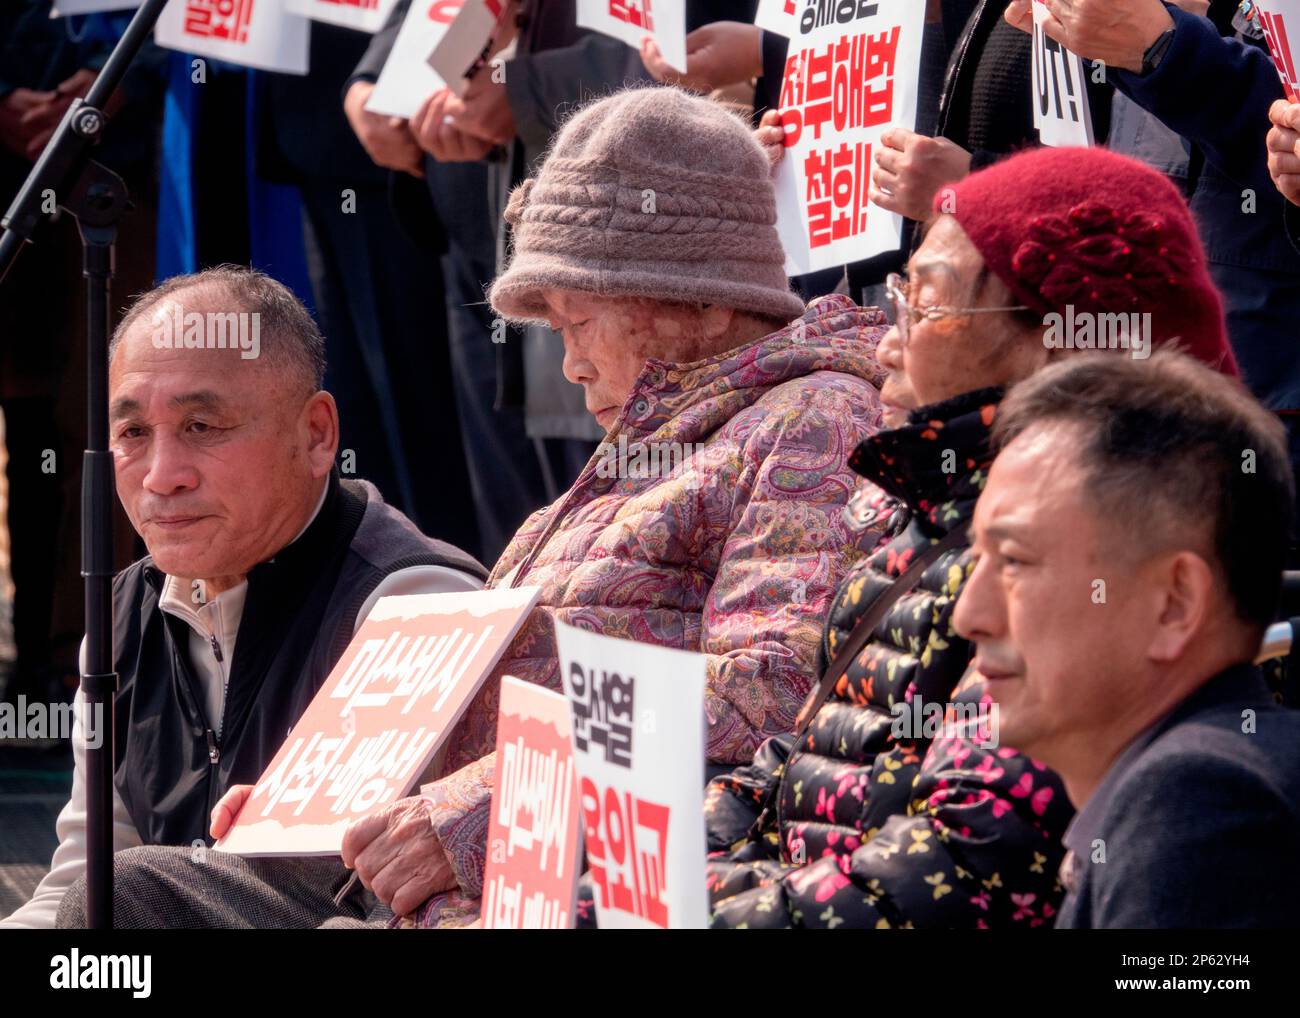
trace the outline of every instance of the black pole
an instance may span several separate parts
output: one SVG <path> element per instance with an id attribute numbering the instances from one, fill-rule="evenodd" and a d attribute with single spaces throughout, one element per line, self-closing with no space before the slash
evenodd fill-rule
<path id="1" fill-rule="evenodd" d="M 83 459 L 82 494 L 82 574 L 85 582 L 86 666 L 80 682 L 86 703 L 83 733 L 92 722 L 101 736 L 98 747 L 87 746 L 87 916 L 90 929 L 111 929 L 113 894 L 113 842 L 114 702 L 119 680 L 112 666 L 112 519 L 114 492 L 113 462 L 108 447 L 107 351 L 110 319 L 109 287 L 112 275 L 117 224 L 129 205 L 124 181 L 89 157 L 108 124 L 103 110 L 162 13 L 168 0 L 144 0 L 85 97 L 73 102 L 0 223 L 6 230 L 0 241 L 0 282 L 22 249 L 57 205 L 77 219 L 83 246 L 87 297 L 88 352 L 87 445 Z"/>

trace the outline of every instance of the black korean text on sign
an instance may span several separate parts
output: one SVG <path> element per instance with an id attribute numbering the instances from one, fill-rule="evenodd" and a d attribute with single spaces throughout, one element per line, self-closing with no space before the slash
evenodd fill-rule
<path id="1" fill-rule="evenodd" d="M 1035 66 L 1041 70 L 1035 83 L 1040 115 L 1066 119 L 1076 123 L 1082 121 L 1078 91 L 1084 84 L 1075 80 L 1066 51 L 1059 42 L 1053 39 L 1040 29 L 1035 29 L 1035 42 L 1040 48 L 1040 59 Z"/>
<path id="2" fill-rule="evenodd" d="M 879 6 L 877 0 L 804 0 L 804 8 L 800 16 L 799 28 L 800 34 L 806 35 L 815 30 L 831 24 L 848 25 L 876 14 Z M 797 9 L 796 0 L 786 0 L 784 13 L 794 15 Z M 904 0 L 904 2 L 916 2 L 916 0 Z"/>
<path id="3" fill-rule="evenodd" d="M 634 713 L 634 678 L 605 670 L 585 671 L 578 662 L 570 664 L 570 698 L 573 714 L 573 739 L 579 751 L 588 752 L 590 742 L 604 746 L 606 762 L 630 769 L 632 762 L 632 732 Z"/>

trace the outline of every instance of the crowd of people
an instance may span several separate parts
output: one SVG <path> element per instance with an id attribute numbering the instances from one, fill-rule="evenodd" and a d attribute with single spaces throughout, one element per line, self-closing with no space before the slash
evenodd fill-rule
<path id="1" fill-rule="evenodd" d="M 128 555 L 114 585 L 114 666 L 120 677 L 114 793 L 115 925 L 126 927 L 460 927 L 480 921 L 500 678 L 559 688 L 556 621 L 705 656 L 707 890 L 713 928 L 1043 928 L 1295 926 L 1300 892 L 1284 875 L 1300 850 L 1300 720 L 1258 666 L 1296 545 L 1294 467 L 1300 456 L 1300 209 L 1300 104 L 1287 99 L 1250 2 L 1049 0 L 1045 32 L 1089 62 L 1095 148 L 1041 148 L 1030 112 L 1030 0 L 927 0 L 916 128 L 887 130 L 874 157 L 871 201 L 907 218 L 899 251 L 790 280 L 776 224 L 787 40 L 751 25 L 755 4 L 688 3 L 688 67 L 577 27 L 572 0 L 519 0 L 493 46 L 502 74 L 478 73 L 461 96 L 441 89 L 409 121 L 365 109 L 410 3 L 400 0 L 375 36 L 314 25 L 311 73 L 301 78 L 221 68 L 207 87 L 192 87 L 172 55 L 148 52 L 121 96 L 122 159 L 148 213 L 124 266 L 154 279 L 118 316 L 110 350 L 110 431 L 121 510 L 145 555 Z M 538 602 L 414 794 L 352 823 L 339 858 L 250 858 L 195 848 L 219 837 L 380 596 L 536 585 Z M 13 532 L 18 600 L 38 615 L 18 632 L 23 676 L 60 676 L 50 567 L 70 471 L 38 477 L 35 452 L 76 433 L 58 363 L 38 363 L 31 392 L 3 391 Z M 112 42 L 113 18 L 72 40 L 41 0 L 23 0 L 0 54 L 0 131 L 10 188 Z M 72 797 L 58 818 L 58 850 L 34 897 L 0 926 L 86 925 L 86 737 L 75 731 Z M 158 345 L 156 331 L 192 313 L 258 315 L 262 355 Z M 895 705 L 915 702 L 996 710 L 1001 740 L 897 730 Z M 691 450 L 667 473 L 609 472 L 606 451 L 619 445 Z M 1058 341 L 1065 318 L 1132 322 L 1122 349 Z M 0 290 L 6 339 L 43 321 L 43 302 Z M 46 348 L 8 342 L 2 355 L 50 358 Z M 24 271 L 58 273 L 58 244 Z M 599 924 L 583 884 L 577 924 Z"/>

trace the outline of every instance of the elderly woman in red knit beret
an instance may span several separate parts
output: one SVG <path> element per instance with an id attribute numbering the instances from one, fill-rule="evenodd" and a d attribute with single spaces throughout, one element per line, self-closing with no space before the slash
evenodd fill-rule
<path id="1" fill-rule="evenodd" d="M 887 429 L 862 442 L 850 462 L 870 483 L 855 507 L 863 524 L 885 517 L 895 537 L 850 573 L 833 605 L 825 634 L 822 683 L 803 711 L 798 731 L 767 741 L 749 764 L 711 783 L 706 812 L 715 927 L 1048 927 L 1062 898 L 1056 872 L 1072 808 L 1056 775 L 997 741 L 996 718 L 975 679 L 963 682 L 973 651 L 952 626 L 954 604 L 973 568 L 966 529 L 991 459 L 987 439 L 1003 390 L 1060 357 L 1125 356 L 1141 361 L 1155 348 L 1173 344 L 1222 371 L 1235 375 L 1221 308 L 1189 210 L 1173 186 L 1155 170 L 1103 150 L 1059 149 L 1024 153 L 969 177 L 936 198 L 936 213 L 904 279 L 890 279 L 898 320 L 879 346 Z"/>

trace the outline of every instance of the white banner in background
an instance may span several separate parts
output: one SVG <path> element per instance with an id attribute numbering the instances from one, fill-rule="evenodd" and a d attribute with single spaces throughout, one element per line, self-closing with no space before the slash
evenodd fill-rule
<path id="1" fill-rule="evenodd" d="M 880 0 L 852 8 L 863 16 L 844 25 L 832 18 L 791 39 L 782 80 L 779 104 L 787 148 L 775 179 L 777 194 L 777 226 L 786 254 L 786 272 L 792 276 L 843 265 L 899 248 L 902 217 L 869 204 L 868 190 L 873 170 L 872 154 L 883 131 L 895 126 L 914 129 L 925 5 L 914 0 Z"/>
<path id="2" fill-rule="evenodd" d="M 1091 147 L 1094 143 L 1084 67 L 1081 58 L 1045 34 L 1040 26 L 1050 16 L 1042 0 L 1035 0 L 1033 5 L 1034 23 L 1032 50 L 1032 94 L 1034 121 L 1042 144 L 1055 147 L 1074 146 Z"/>
<path id="3" fill-rule="evenodd" d="M 556 640 L 564 691 L 569 703 L 586 859 L 600 928 L 702 928 L 707 925 L 706 840 L 703 817 L 705 741 L 704 689 L 707 663 L 703 655 L 599 635 L 556 621 Z"/>
<path id="4" fill-rule="evenodd" d="M 383 25 L 398 0 L 285 0 L 288 11 L 318 21 L 370 33 L 378 31 Z"/>
<path id="5" fill-rule="evenodd" d="M 365 108 L 371 112 L 410 119 L 429 96 L 446 86 L 446 82 L 428 63 L 427 58 L 451 25 L 460 9 L 461 0 L 434 0 L 430 3 L 413 1 Z"/>
<path id="6" fill-rule="evenodd" d="M 643 37 L 649 35 L 654 39 L 667 64 L 680 71 L 686 71 L 686 0 L 577 0 L 577 25 L 617 38 L 639 51 Z"/>
<path id="7" fill-rule="evenodd" d="M 155 34 L 157 44 L 165 48 L 269 71 L 307 74 L 309 59 L 309 20 L 286 11 L 281 0 L 170 0 L 157 23 Z"/>

